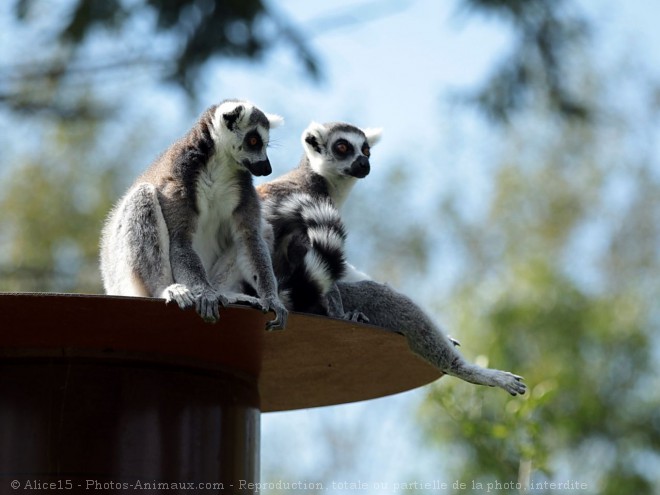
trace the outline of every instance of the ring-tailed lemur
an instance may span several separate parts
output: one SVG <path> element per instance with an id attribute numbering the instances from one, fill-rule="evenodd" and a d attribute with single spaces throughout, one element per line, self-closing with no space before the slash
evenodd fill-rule
<path id="1" fill-rule="evenodd" d="M 263 237 L 264 224 L 251 176 L 267 176 L 272 170 L 266 151 L 270 128 L 281 124 L 281 117 L 266 114 L 248 101 L 227 100 L 206 110 L 188 133 L 176 142 L 141 175 L 110 213 L 102 232 L 100 260 L 104 286 L 107 294 L 164 298 L 168 302 L 173 300 L 182 308 L 194 306 L 204 320 L 212 322 L 219 318 L 218 305 L 244 302 L 265 311 L 274 311 L 276 317 L 267 324 L 269 329 L 285 327 L 287 311 L 279 299 L 268 246 Z M 252 286 L 258 298 L 241 293 L 244 284 Z"/>
<path id="2" fill-rule="evenodd" d="M 343 308 L 350 308 L 349 315 L 365 315 L 370 323 L 404 334 L 411 350 L 444 373 L 471 383 L 499 387 L 514 395 L 523 394 L 526 389 L 521 377 L 505 371 L 483 368 L 465 361 L 455 348 L 457 342 L 445 336 L 441 329 L 410 299 L 387 286 L 370 280 L 367 276 L 346 263 L 345 275 L 341 278 L 336 278 L 327 293 L 326 305 L 330 308 L 328 315 L 343 313 Z M 369 171 L 370 147 L 380 139 L 380 130 L 362 130 L 351 125 L 334 123 L 323 125 L 312 123 L 302 136 L 305 155 L 298 168 L 277 179 L 258 187 L 258 191 L 264 201 L 268 219 L 272 226 L 290 213 L 280 206 L 286 204 L 286 198 L 302 194 L 310 195 L 321 203 L 326 202 L 340 207 L 358 178 L 365 177 Z M 276 236 L 274 249 L 299 258 L 289 260 L 290 264 L 302 263 L 300 256 L 306 255 L 306 250 L 292 250 L 287 247 L 288 237 Z"/>
<path id="3" fill-rule="evenodd" d="M 263 201 L 264 216 L 272 227 L 274 240 L 273 264 L 280 288 L 282 298 L 290 309 L 356 320 L 365 320 L 364 316 L 357 312 L 344 313 L 334 282 L 346 278 L 364 279 L 365 275 L 358 272 L 346 262 L 344 254 L 345 230 L 337 207 L 342 204 L 355 181 L 366 176 L 370 169 L 369 158 L 371 145 L 375 144 L 379 137 L 379 131 L 363 131 L 348 124 L 336 123 L 326 125 L 312 124 L 304 134 L 302 139 L 306 152 L 298 168 L 275 180 L 256 187 Z M 318 159 L 321 147 L 325 146 L 330 135 L 333 135 L 332 145 L 327 151 L 332 163 L 325 159 Z"/>

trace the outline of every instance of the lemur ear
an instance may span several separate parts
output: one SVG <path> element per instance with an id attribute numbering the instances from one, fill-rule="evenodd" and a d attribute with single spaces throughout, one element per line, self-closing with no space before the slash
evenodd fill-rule
<path id="1" fill-rule="evenodd" d="M 270 128 L 276 128 L 280 126 L 284 123 L 284 118 L 281 116 L 274 114 L 267 114 L 269 113 L 265 114 L 269 122 Z"/>
<path id="2" fill-rule="evenodd" d="M 302 141 L 304 149 L 311 149 L 317 153 L 321 153 L 326 141 L 327 135 L 327 128 L 321 124 L 314 122 L 312 122 L 302 134 Z"/>
<path id="3" fill-rule="evenodd" d="M 235 127 L 238 120 L 242 117 L 245 112 L 245 109 L 243 105 L 238 105 L 231 110 L 224 112 L 222 115 L 223 121 L 228 129 L 231 131 L 233 131 Z"/>
<path id="4" fill-rule="evenodd" d="M 382 136 L 382 132 L 383 132 L 382 128 L 367 128 L 363 130 L 366 137 L 367 141 L 370 146 L 373 146 L 379 142 Z"/>

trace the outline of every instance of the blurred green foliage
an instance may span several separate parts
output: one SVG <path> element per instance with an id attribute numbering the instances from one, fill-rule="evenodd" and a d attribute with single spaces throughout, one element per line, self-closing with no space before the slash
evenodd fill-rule
<path id="1" fill-rule="evenodd" d="M 509 25 L 515 37 L 514 45 L 509 55 L 502 59 L 484 85 L 467 98 L 473 102 L 489 117 L 498 123 L 506 122 L 514 115 L 528 107 L 532 101 L 540 96 L 546 99 L 553 112 L 569 120 L 587 120 L 593 117 L 593 108 L 575 93 L 569 82 L 571 69 L 571 52 L 582 47 L 589 37 L 591 28 L 587 20 L 580 12 L 577 3 L 565 0 L 462 0 L 460 8 L 471 14 L 493 17 Z"/>
<path id="2" fill-rule="evenodd" d="M 16 20 L 24 26 L 35 30 L 35 40 L 41 44 L 37 54 L 23 52 L 14 65 L 0 68 L 0 81 L 4 75 L 17 84 L 5 94 L 0 93 L 0 100 L 17 111 L 28 112 L 43 110 L 64 117 L 86 118 L 88 108 L 64 104 L 56 99 L 44 99 L 45 87 L 58 92 L 77 87 L 76 80 L 80 78 L 123 77 L 125 70 L 142 71 L 149 67 L 163 80 L 173 83 L 194 97 L 200 70 L 212 60 L 223 57 L 258 59 L 281 42 L 293 49 L 299 61 L 312 78 L 320 77 L 319 64 L 302 35 L 271 6 L 261 0 L 226 0 L 219 2 L 204 0 L 142 0 L 134 2 L 111 0 L 101 2 L 82 0 L 63 0 L 47 8 L 55 10 L 44 27 L 43 10 L 46 3 L 42 0 L 15 0 L 12 9 Z"/>
<path id="3" fill-rule="evenodd" d="M 0 291 L 30 291 L 101 292 L 100 275 L 98 271 L 98 243 L 103 219 L 126 183 L 121 169 L 116 167 L 115 160 L 123 160 L 122 153 L 112 157 L 99 153 L 97 146 L 97 125 L 75 121 L 50 127 L 43 137 L 37 150 L 16 160 L 16 164 L 0 189 L 0 224 L 2 228 L 0 235 Z M 135 131 L 116 144 L 117 148 L 128 154 L 139 149 L 139 131 Z"/>
<path id="4" fill-rule="evenodd" d="M 337 15 L 310 21 L 308 26 L 295 25 L 278 12 L 277 3 L 260 0 L 225 0 L 220 2 L 205 0 L 140 0 L 132 2 L 113 0 L 98 2 L 83 0 L 63 0 L 52 5 L 42 0 L 13 0 L 11 11 L 18 22 L 36 33 L 28 44 L 40 46 L 35 52 L 21 50 L 10 65 L 0 66 L 0 105 L 24 114 L 38 113 L 64 119 L 101 117 L 106 112 L 88 105 L 79 106 L 69 93 L 78 91 L 79 80 L 99 81 L 149 72 L 185 91 L 188 96 L 194 97 L 199 86 L 200 71 L 214 60 L 231 57 L 258 60 L 279 44 L 287 45 L 312 81 L 322 79 L 322 58 L 310 48 L 309 38 L 317 31 L 334 30 L 374 18 L 394 7 L 399 8 L 398 2 L 365 2 L 347 7 Z M 539 96 L 546 100 L 555 114 L 567 119 L 587 120 L 593 118 L 593 108 L 574 94 L 570 81 L 570 52 L 581 49 L 590 34 L 590 24 L 573 0 L 460 0 L 457 4 L 459 12 L 471 17 L 491 17 L 507 25 L 514 36 L 513 47 L 478 89 L 465 91 L 461 99 L 475 105 L 496 123 L 504 123 L 531 104 Z"/>
<path id="5" fill-rule="evenodd" d="M 530 389 L 525 396 L 513 398 L 446 378 L 433 387 L 420 414 L 432 438 L 460 457 L 454 477 L 469 482 L 514 482 L 523 487 L 548 480 L 558 482 L 573 480 L 589 484 L 588 493 L 658 493 L 658 469 L 651 469 L 660 443 L 660 399 L 658 378 L 657 304 L 660 282 L 656 275 L 640 285 L 642 271 L 657 275 L 660 263 L 660 182 L 654 160 L 638 151 L 622 158 L 613 151 L 612 126 L 573 122 L 547 126 L 540 132 L 513 126 L 503 133 L 506 145 L 495 174 L 493 190 L 481 217 L 468 219 L 461 215 L 459 197 L 444 205 L 444 221 L 460 244 L 465 270 L 446 306 L 454 327 L 452 334 L 463 342 L 463 353 L 477 362 L 523 375 Z M 625 178 L 629 195 L 625 201 L 616 200 L 616 186 Z M 586 237 L 592 244 L 581 247 Z M 552 493 L 542 489 L 534 493 Z"/>

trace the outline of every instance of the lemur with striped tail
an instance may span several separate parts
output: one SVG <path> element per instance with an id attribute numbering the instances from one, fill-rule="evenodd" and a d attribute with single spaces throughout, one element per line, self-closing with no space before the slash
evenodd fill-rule
<path id="1" fill-rule="evenodd" d="M 346 262 L 344 246 L 346 233 L 338 208 L 342 205 L 350 189 L 358 179 L 365 177 L 370 171 L 369 159 L 370 147 L 378 141 L 381 131 L 363 131 L 349 124 L 337 123 L 322 125 L 313 123 L 305 132 L 302 139 L 305 153 L 298 167 L 283 176 L 257 187 L 263 206 L 264 217 L 271 226 L 274 242 L 273 263 L 280 289 L 281 298 L 290 309 L 361 321 L 367 320 L 360 312 L 344 312 L 335 282 L 341 279 L 362 279 L 366 277 Z M 319 159 L 322 146 L 326 146 L 329 132 L 334 138 L 323 159 Z"/>
<path id="2" fill-rule="evenodd" d="M 364 321 L 404 335 L 411 350 L 444 373 L 474 384 L 499 387 L 513 395 L 524 394 L 526 389 L 521 377 L 505 371 L 485 368 L 466 362 L 456 349 L 457 342 L 447 337 L 428 315 L 409 298 L 386 285 L 375 282 L 346 262 L 344 251 L 345 230 L 338 211 L 358 179 L 366 177 L 370 170 L 370 148 L 380 140 L 381 130 L 361 129 L 346 123 L 312 124 L 303 132 L 302 141 L 305 153 L 298 167 L 281 177 L 257 187 L 258 193 L 262 199 L 265 217 L 271 226 L 274 237 L 274 267 L 276 275 L 286 289 L 293 294 L 298 290 L 311 292 L 308 287 L 314 286 L 316 302 L 306 301 L 307 309 L 330 316 L 337 316 L 358 321 Z M 333 249 L 320 249 L 313 241 L 318 238 L 327 239 Z M 296 296 L 283 299 L 290 309 L 305 310 L 296 305 Z M 310 204 L 317 205 L 318 215 L 314 214 Z M 294 280 L 287 274 L 295 272 L 299 274 Z"/>

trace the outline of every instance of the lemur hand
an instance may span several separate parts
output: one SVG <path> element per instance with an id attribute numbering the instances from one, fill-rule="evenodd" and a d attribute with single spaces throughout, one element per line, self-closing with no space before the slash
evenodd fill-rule
<path id="1" fill-rule="evenodd" d="M 263 299 L 262 301 L 265 311 L 273 311 L 275 314 L 275 318 L 266 323 L 266 331 L 281 330 L 285 328 L 288 317 L 288 311 L 280 301 L 278 298 L 271 298 L 267 299 Z"/>
<path id="2" fill-rule="evenodd" d="M 198 314 L 208 323 L 214 323 L 219 319 L 218 298 L 213 289 L 201 288 L 193 288 L 192 290 L 182 284 L 176 283 L 169 286 L 164 290 L 163 295 L 167 303 L 175 301 L 181 309 L 186 309 L 194 306 Z"/>
<path id="3" fill-rule="evenodd" d="M 275 314 L 275 318 L 267 323 L 266 328 L 268 331 L 283 329 L 286 323 L 288 315 L 288 312 L 279 300 L 278 298 L 267 298 L 261 299 L 244 294 L 233 293 L 228 295 L 223 296 L 228 304 L 246 304 L 252 307 L 261 310 L 264 314 L 272 310 Z"/>

